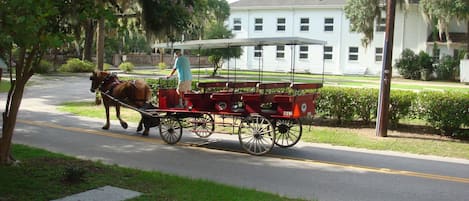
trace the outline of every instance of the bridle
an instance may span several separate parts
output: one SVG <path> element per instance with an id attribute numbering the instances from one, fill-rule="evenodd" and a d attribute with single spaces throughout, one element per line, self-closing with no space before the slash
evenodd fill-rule
<path id="1" fill-rule="evenodd" d="M 113 80 L 113 78 L 118 78 L 116 77 L 118 76 L 114 73 L 110 73 L 112 74 L 108 74 L 99 84 L 95 89 L 96 91 L 96 89 L 104 93 L 108 93 L 113 91 L 112 90 L 116 85 L 120 83 L 121 82 L 117 79 Z M 109 81 L 112 81 L 114 82 L 112 84 L 108 90 L 107 88 L 107 90 L 102 87 L 106 86 L 108 83 L 109 85 Z M 94 81 L 95 80 L 92 80 L 97 78 L 97 76 L 95 77 L 90 77 L 90 80 Z"/>

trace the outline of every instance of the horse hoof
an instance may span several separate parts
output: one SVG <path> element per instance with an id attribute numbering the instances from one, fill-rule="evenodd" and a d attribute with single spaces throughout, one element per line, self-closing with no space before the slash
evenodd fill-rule
<path id="1" fill-rule="evenodd" d="M 149 134 L 149 132 L 143 132 L 142 135 L 144 136 L 148 136 Z"/>
<path id="2" fill-rule="evenodd" d="M 108 130 L 109 128 L 109 126 L 103 126 L 102 129 L 104 130 Z"/>
<path id="3" fill-rule="evenodd" d="M 127 129 L 128 128 L 128 124 L 124 122 L 122 122 L 121 125 L 124 129 Z"/>
<path id="4" fill-rule="evenodd" d="M 137 128 L 137 132 L 143 131 L 141 130 L 143 129 L 142 126 L 138 126 Z"/>

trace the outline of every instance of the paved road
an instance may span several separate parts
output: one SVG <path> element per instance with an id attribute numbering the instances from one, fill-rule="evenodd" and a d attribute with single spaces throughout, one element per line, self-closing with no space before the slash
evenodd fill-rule
<path id="1" fill-rule="evenodd" d="M 79 117 L 59 112 L 54 107 L 64 101 L 73 101 L 86 99 L 93 100 L 94 96 L 89 91 L 90 84 L 86 75 L 65 77 L 34 77 L 35 84 L 27 88 L 19 116 L 13 142 L 30 145 L 83 158 L 102 161 L 107 163 L 149 170 L 155 170 L 178 175 L 211 180 L 227 184 L 267 191 L 287 196 L 308 199 L 318 199 L 322 201 L 374 201 L 378 200 L 393 201 L 411 200 L 415 201 L 448 200 L 461 201 L 469 199 L 469 161 L 465 160 L 414 155 L 380 151 L 371 151 L 318 144 L 301 143 L 290 149 L 275 148 L 271 155 L 260 157 L 248 155 L 239 150 L 239 144 L 235 135 L 213 135 L 208 141 L 199 139 L 191 134 L 185 134 L 178 146 L 171 146 L 163 143 L 155 129 L 151 129 L 149 137 L 142 137 L 135 132 L 136 125 L 131 124 L 128 130 L 121 129 L 116 122 L 112 122 L 110 131 L 104 131 L 100 129 L 103 124 L 103 120 Z M 6 94 L 0 94 L 0 102 L 3 106 Z"/>

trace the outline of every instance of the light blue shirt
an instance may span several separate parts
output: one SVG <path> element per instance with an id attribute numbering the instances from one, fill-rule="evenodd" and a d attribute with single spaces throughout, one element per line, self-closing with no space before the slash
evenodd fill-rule
<path id="1" fill-rule="evenodd" d="M 177 69 L 178 74 L 178 78 L 180 82 L 191 80 L 192 80 L 192 76 L 190 68 L 190 63 L 188 59 L 184 56 L 181 56 L 177 58 L 174 65 L 174 69 Z"/>

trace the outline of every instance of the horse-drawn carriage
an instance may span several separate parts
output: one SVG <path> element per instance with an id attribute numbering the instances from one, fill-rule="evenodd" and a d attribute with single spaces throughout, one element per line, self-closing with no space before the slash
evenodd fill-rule
<path id="1" fill-rule="evenodd" d="M 183 107 L 178 107 L 179 99 L 175 88 L 160 86 L 157 93 L 158 104 L 154 107 L 134 106 L 123 103 L 123 105 L 142 113 L 144 127 L 159 126 L 161 138 L 168 144 L 175 144 L 180 140 L 184 129 L 204 138 L 209 137 L 215 130 L 216 125 L 230 125 L 233 134 L 237 133 L 242 147 L 246 152 L 255 155 L 261 155 L 267 153 L 276 145 L 284 148 L 293 146 L 300 140 L 303 130 L 300 118 L 315 115 L 315 100 L 319 94 L 314 90 L 322 87 L 323 78 L 320 82 L 297 83 L 294 79 L 294 65 L 292 61 L 291 69 L 292 79 L 287 82 L 264 82 L 260 79 L 256 81 L 236 80 L 231 80 L 212 82 L 197 82 L 198 90 L 183 95 L 187 104 Z M 172 44 L 159 44 L 155 47 L 186 49 L 226 48 L 248 46 L 297 45 L 324 45 L 323 41 L 294 37 L 286 38 L 263 38 L 241 39 L 221 39 L 190 41 Z M 226 122 L 225 118 L 230 118 L 232 122 Z M 258 72 L 262 73 L 260 65 Z M 113 101 L 120 103 L 119 99 Z M 147 129 L 143 134 L 148 134 Z"/>

